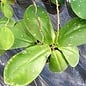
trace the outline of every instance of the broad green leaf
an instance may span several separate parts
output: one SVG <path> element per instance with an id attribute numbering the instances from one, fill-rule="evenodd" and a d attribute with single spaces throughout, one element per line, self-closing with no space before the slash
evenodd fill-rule
<path id="1" fill-rule="evenodd" d="M 86 20 L 78 19 L 79 18 L 75 18 L 69 22 L 60 30 L 59 34 L 60 34 L 58 38 L 57 45 L 62 47 L 63 45 L 63 47 L 72 46 L 78 46 L 84 44 L 86 44 Z"/>
<path id="2" fill-rule="evenodd" d="M 12 30 L 13 33 L 15 37 L 15 40 L 13 45 L 12 48 L 16 49 L 14 48 L 18 48 L 30 46 L 35 44 L 36 40 L 32 35 L 33 34 L 30 34 L 26 28 L 24 22 L 23 24 L 23 20 L 22 20 L 18 22 L 17 23 Z"/>
<path id="3" fill-rule="evenodd" d="M 6 27 L 9 28 L 11 31 L 11 28 L 13 28 L 15 24 L 16 23 L 14 19 L 9 19 L 9 20 L 5 17 L 4 17 L 0 19 L 0 28 L 4 29 L 2 28 Z M 10 35 L 9 30 L 8 32 L 6 32 L 9 33 L 9 38 L 11 35 L 12 33 L 13 35 L 12 31 Z M 1 40 L 4 40 L 3 36 L 2 38 L 1 36 Z M 4 32 L 3 35 L 4 36 L 6 36 Z M 14 41 L 14 36 L 13 39 Z M 8 41 L 10 41 L 9 39 Z M 7 43 L 7 40 L 6 41 Z M 4 45 L 3 44 L 3 46 L 4 46 Z"/>
<path id="4" fill-rule="evenodd" d="M 2 3 L 1 6 L 2 11 L 5 17 L 10 18 L 13 16 L 13 10 L 11 6 L 7 3 Z"/>
<path id="5" fill-rule="evenodd" d="M 5 68 L 4 73 L 4 77 L 5 83 L 8 83 L 6 84 L 17 86 L 15 85 L 20 86 L 25 86 L 33 81 L 41 72 L 46 62 L 48 56 L 50 55 L 51 51 L 49 47 L 50 46 L 44 45 L 35 45 L 37 46 L 30 47 L 18 54 L 14 56 L 14 57 L 9 60 Z"/>
<path id="6" fill-rule="evenodd" d="M 26 26 L 28 27 L 28 31 L 34 35 L 35 33 L 37 38 L 37 39 L 41 41 L 44 40 L 45 43 L 52 44 L 53 43 L 55 38 L 55 34 L 51 23 L 50 20 L 50 19 L 47 13 L 43 8 L 39 7 L 37 7 L 37 13 L 35 8 L 32 4 L 32 6 L 28 7 L 25 12 L 24 17 Z"/>
<path id="7" fill-rule="evenodd" d="M 64 57 L 61 52 L 58 51 L 58 50 L 54 50 L 56 51 L 53 51 L 50 58 L 49 67 L 51 71 L 56 72 L 63 72 L 68 66 L 67 62 L 65 61 Z"/>
<path id="8" fill-rule="evenodd" d="M 14 41 L 14 36 L 11 30 L 7 27 L 0 27 L 0 50 L 7 50 L 8 49 L 13 45 Z"/>
<path id="9" fill-rule="evenodd" d="M 39 23 L 37 19 L 37 15 L 35 13 L 35 8 L 31 6 L 27 8 L 24 15 L 24 24 L 26 25 L 27 29 L 37 40 L 42 41 L 43 39 L 42 34 L 40 30 L 41 29 Z"/>
<path id="10" fill-rule="evenodd" d="M 61 47 L 60 49 L 62 52 L 66 60 L 69 64 L 70 66 L 74 67 L 78 64 L 79 60 L 79 52 L 77 48 L 78 47 Z"/>
<path id="11" fill-rule="evenodd" d="M 74 11 L 77 16 L 83 19 L 86 19 L 86 0 L 70 0 L 71 7 L 73 11 Z"/>

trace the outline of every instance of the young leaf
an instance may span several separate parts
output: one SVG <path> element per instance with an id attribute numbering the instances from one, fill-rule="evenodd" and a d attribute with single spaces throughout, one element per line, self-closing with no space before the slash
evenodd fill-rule
<path id="1" fill-rule="evenodd" d="M 13 34 L 14 32 L 15 40 L 13 46 L 11 47 L 12 49 L 24 47 L 30 46 L 35 44 L 36 40 L 31 33 L 28 32 L 27 27 L 26 29 L 24 22 L 23 24 L 23 20 L 22 20 L 18 22 L 17 23 L 12 30 Z"/>
<path id="2" fill-rule="evenodd" d="M 7 84 L 17 86 L 15 85 L 20 86 L 25 86 L 30 83 L 39 75 L 43 68 L 46 62 L 48 56 L 50 55 L 51 51 L 49 47 L 50 46 L 44 45 L 35 45 L 37 46 L 30 47 L 20 53 L 16 55 L 8 61 L 8 62 L 5 68 L 4 73 L 4 79 Z"/>
<path id="3" fill-rule="evenodd" d="M 86 20 L 84 20 L 77 18 L 75 18 L 69 22 L 60 30 L 59 35 L 60 33 L 57 43 L 57 45 L 62 47 L 63 45 L 63 47 L 70 46 L 78 46 L 86 43 Z"/>
<path id="4" fill-rule="evenodd" d="M 35 8 L 32 4 L 32 6 L 28 7 L 25 12 L 24 17 L 25 23 L 28 28 L 28 31 L 32 33 L 32 34 L 36 34 L 36 36 L 39 40 L 43 41 L 41 40 L 44 39 L 44 42 L 48 44 L 52 44 L 53 43 L 55 38 L 55 34 L 51 23 L 49 17 L 47 13 L 43 8 L 37 7 L 37 13 Z M 41 36 L 39 35 L 42 35 L 42 39 L 40 38 Z"/>
<path id="5" fill-rule="evenodd" d="M 11 6 L 7 3 L 1 3 L 1 7 L 2 11 L 3 12 L 5 17 L 10 18 L 13 16 L 13 10 Z"/>
<path id="6" fill-rule="evenodd" d="M 12 32 L 9 28 L 5 27 L 0 27 L 0 50 L 7 50 L 8 49 L 13 45 L 14 41 L 14 36 Z"/>
<path id="7" fill-rule="evenodd" d="M 66 60 L 69 64 L 70 66 L 74 67 L 78 64 L 79 60 L 79 52 L 77 48 L 78 47 L 61 47 L 60 49 L 62 52 Z"/>
<path id="8" fill-rule="evenodd" d="M 86 19 L 86 0 L 70 0 L 71 7 L 73 11 L 74 11 L 77 16 L 83 19 Z"/>
<path id="9" fill-rule="evenodd" d="M 68 66 L 67 62 L 65 61 L 64 57 L 61 52 L 57 51 L 59 50 L 54 50 L 56 51 L 53 51 L 50 58 L 49 67 L 51 71 L 56 72 L 61 72 L 65 70 Z"/>

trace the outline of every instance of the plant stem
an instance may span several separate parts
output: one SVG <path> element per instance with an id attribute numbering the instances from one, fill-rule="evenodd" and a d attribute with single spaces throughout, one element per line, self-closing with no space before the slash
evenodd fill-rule
<path id="1" fill-rule="evenodd" d="M 59 7 L 58 0 L 56 0 L 56 4 L 57 14 L 57 30 L 59 33 L 59 27 L 60 29 L 59 25 L 60 27 L 60 22 L 59 11 Z"/>
<path id="2" fill-rule="evenodd" d="M 35 1 L 36 0 L 32 0 L 33 4 L 35 8 L 35 14 L 37 14 L 37 7 Z"/>
<path id="3" fill-rule="evenodd" d="M 57 30 L 56 34 L 55 43 L 57 42 L 59 34 L 60 24 L 60 20 L 59 7 L 58 0 L 56 0 L 56 5 L 57 13 L 56 18 L 57 16 L 57 28 L 56 32 Z"/>

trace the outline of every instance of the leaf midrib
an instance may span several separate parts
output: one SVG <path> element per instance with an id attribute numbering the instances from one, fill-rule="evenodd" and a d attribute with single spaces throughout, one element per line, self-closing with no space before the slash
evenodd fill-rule
<path id="1" fill-rule="evenodd" d="M 37 59 L 37 57 L 42 55 L 44 53 L 48 51 L 48 49 L 45 50 L 47 51 L 43 51 L 35 56 L 35 57 L 30 60 L 29 61 L 29 57 L 28 60 L 27 60 L 22 64 L 15 69 L 10 75 L 10 76 L 14 74 L 15 74 L 16 70 L 18 70 L 18 69 L 22 67 L 20 66 L 23 66 L 29 63 L 31 63 L 31 61 L 35 61 L 33 60 Z"/>

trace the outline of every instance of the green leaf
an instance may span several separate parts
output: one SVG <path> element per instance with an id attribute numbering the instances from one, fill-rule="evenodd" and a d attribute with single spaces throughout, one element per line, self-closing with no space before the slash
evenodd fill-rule
<path id="1" fill-rule="evenodd" d="M 12 19 L 5 18 L 7 17 L 3 17 L 1 18 L 0 19 L 0 27 L 2 27 L 6 26 L 10 28 L 13 28 L 16 22 L 15 20 L 11 18 Z"/>
<path id="2" fill-rule="evenodd" d="M 57 45 L 62 47 L 63 45 L 63 47 L 72 46 L 78 46 L 84 44 L 86 44 L 86 20 L 78 19 L 79 18 L 75 18 L 73 19 L 69 22 L 60 30 L 59 34 L 60 34 L 58 38 Z"/>
<path id="3" fill-rule="evenodd" d="M 4 73 L 4 79 L 7 84 L 17 86 L 15 85 L 20 86 L 25 86 L 33 81 L 41 72 L 46 62 L 47 58 L 50 54 L 51 52 L 49 46 L 45 45 L 35 45 L 37 46 L 30 47 L 20 53 L 16 55 L 8 61 L 8 62 L 5 68 Z"/>
<path id="4" fill-rule="evenodd" d="M 78 64 L 79 60 L 79 52 L 77 47 L 61 47 L 60 49 L 65 57 L 66 61 L 68 62 L 70 66 L 74 67 Z"/>
<path id="5" fill-rule="evenodd" d="M 12 30 L 13 33 L 15 37 L 15 40 L 13 46 L 11 47 L 12 49 L 24 47 L 30 46 L 35 44 L 36 40 L 32 35 L 33 34 L 30 34 L 26 28 L 24 22 L 23 24 L 23 20 L 22 20 L 18 22 L 17 22 L 13 29 Z"/>
<path id="6" fill-rule="evenodd" d="M 74 11 L 77 16 L 83 19 L 86 19 L 86 0 L 70 0 L 71 7 L 73 11 Z"/>
<path id="7" fill-rule="evenodd" d="M 53 51 L 50 58 L 49 67 L 51 71 L 56 72 L 63 72 L 68 66 L 67 62 L 65 61 L 64 57 L 61 52 L 58 51 L 58 50 L 54 50 L 56 51 Z"/>
<path id="8" fill-rule="evenodd" d="M 0 30 L 2 30 L 3 29 L 3 32 L 1 32 L 2 33 L 2 35 L 0 34 L 1 37 L 0 37 L 0 40 L 2 40 L 3 41 L 4 40 L 5 43 L 5 45 L 1 41 L 2 45 L 1 46 L 3 45 L 4 48 L 0 48 L 0 49 L 5 49 L 5 46 L 8 46 L 8 48 L 6 48 L 6 50 L 9 49 L 13 45 L 13 42 L 14 42 L 14 36 L 13 33 L 11 32 L 11 28 L 13 28 L 16 22 L 15 21 L 14 19 L 8 19 L 6 17 L 4 17 L 0 19 Z M 9 44 L 9 46 L 8 46 L 8 41 L 10 43 L 12 42 L 12 44 L 11 45 Z M 6 32 L 5 32 L 5 29 L 6 29 Z M 4 40 L 5 38 L 6 40 Z M 5 27 L 7 27 L 5 28 Z M 7 33 L 5 34 L 5 33 Z M 3 29 L 4 28 L 4 29 Z M 7 28 L 7 29 L 6 28 Z M 4 34 L 5 34 L 5 35 Z M 7 34 L 7 35 L 6 34 Z M 11 41 L 10 41 L 11 40 Z M 10 41 L 10 42 L 9 41 Z M 6 44 L 7 43 L 7 44 Z"/>
<path id="9" fill-rule="evenodd" d="M 7 3 L 1 3 L 1 8 L 3 13 L 5 17 L 10 18 L 13 16 L 13 10 L 11 6 Z"/>
<path id="10" fill-rule="evenodd" d="M 1 2 L 6 3 L 8 1 L 6 0 L 1 0 Z"/>
<path id="11" fill-rule="evenodd" d="M 44 42 L 48 44 L 52 44 L 53 43 L 55 38 L 55 34 L 51 23 L 50 20 L 50 19 L 47 13 L 43 8 L 39 7 L 37 7 L 37 13 L 35 8 L 32 4 L 32 6 L 28 7 L 25 12 L 24 17 L 25 23 L 28 29 L 28 31 L 36 37 L 38 37 L 36 38 L 40 41 L 44 40 Z"/>
<path id="12" fill-rule="evenodd" d="M 8 49 L 13 45 L 14 41 L 14 36 L 11 30 L 7 27 L 0 27 L 0 50 L 7 50 Z"/>

